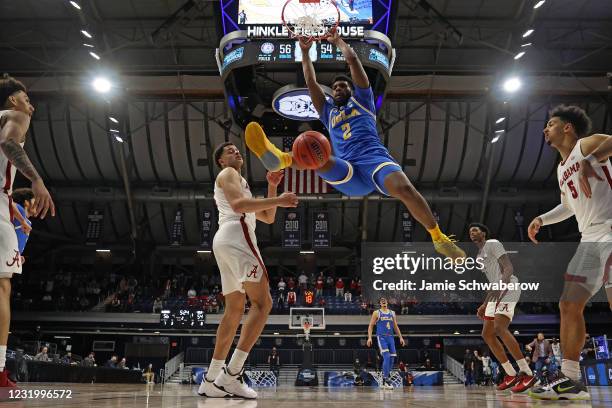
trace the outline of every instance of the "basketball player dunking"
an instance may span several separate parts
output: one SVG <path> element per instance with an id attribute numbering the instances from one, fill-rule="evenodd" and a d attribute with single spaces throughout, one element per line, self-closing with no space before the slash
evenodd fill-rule
<path id="1" fill-rule="evenodd" d="M 5 74 L 0 81 L 0 102 L 1 106 L 0 115 L 0 147 L 2 151 L 0 155 L 0 184 L 2 188 L 0 192 L 0 388 L 0 398 L 5 397 L 8 389 L 15 388 L 15 384 L 8 379 L 8 375 L 5 369 L 7 343 L 10 323 L 10 313 L 11 277 L 15 274 L 21 273 L 21 255 L 19 249 L 18 241 L 12 221 L 13 217 L 13 207 L 11 199 L 11 194 L 14 177 L 17 169 L 32 182 L 32 191 L 35 199 L 32 215 L 44 218 L 49 211 L 54 217 L 55 209 L 52 199 L 41 178 L 29 159 L 23 147 L 34 109 L 30 103 L 24 84 Z"/>
<path id="2" fill-rule="evenodd" d="M 322 122 L 328 129 L 334 154 L 316 173 L 336 189 L 349 196 L 364 196 L 376 190 L 383 194 L 399 199 L 416 219 L 427 229 L 432 238 L 436 251 L 453 260 L 465 258 L 465 253 L 448 237 L 442 233 L 426 201 L 410 182 L 400 166 L 390 154 L 381 141 L 377 131 L 374 99 L 368 78 L 354 50 L 336 33 L 327 39 L 342 52 L 350 68 L 352 80 L 345 76 L 336 77 L 331 85 L 334 103 L 328 102 L 321 87 L 317 82 L 314 67 L 308 53 L 312 43 L 299 40 L 302 51 L 302 67 L 311 98 Z M 258 124 L 253 122 L 248 125 L 245 132 L 246 143 L 268 170 L 274 171 L 291 166 L 293 161 L 290 153 L 282 152 L 268 140 L 263 130 Z"/>
<path id="3" fill-rule="evenodd" d="M 284 193 L 277 197 L 277 187 L 282 179 L 282 173 L 268 173 L 268 198 L 257 199 L 253 198 L 247 182 L 241 175 L 243 159 L 237 147 L 231 143 L 227 142 L 218 147 L 214 153 L 215 163 L 222 168 L 216 179 L 214 189 L 214 197 L 219 213 L 219 228 L 213 240 L 213 251 L 221 275 L 222 291 L 225 298 L 225 310 L 217 331 L 214 353 L 208 371 L 199 388 L 198 394 L 209 397 L 223 397 L 232 396 L 254 400 L 258 394 L 243 382 L 242 373 L 244 364 L 252 347 L 261 334 L 272 306 L 268 276 L 259 251 L 255 234 L 256 220 L 270 224 L 274 222 L 277 207 L 296 207 L 299 201 L 294 193 Z M 226 368 L 224 364 L 244 312 L 247 295 L 250 301 L 251 306 L 242 327 L 238 343 Z"/>
<path id="4" fill-rule="evenodd" d="M 521 292 L 521 290 L 488 293 L 482 305 L 478 308 L 477 315 L 483 322 L 482 337 L 503 368 L 506 374 L 502 382 L 496 388 L 501 391 L 510 388 L 513 393 L 521 393 L 534 385 L 537 381 L 524 357 L 519 344 L 509 329 Z M 477 257 L 483 260 L 484 266 L 484 272 L 490 282 L 497 282 L 514 283 L 518 282 L 511 261 L 501 242 L 495 239 L 491 239 L 488 227 L 479 223 L 470 223 L 469 228 L 469 237 L 479 249 Z M 517 374 L 505 351 L 504 346 L 506 347 L 517 363 L 520 372 Z"/>
<path id="5" fill-rule="evenodd" d="M 535 236 L 542 226 L 560 222 L 574 215 L 582 236 L 581 241 L 565 275 L 565 287 L 559 304 L 560 314 L 560 331 L 562 354 L 561 372 L 558 379 L 546 386 L 532 389 L 528 395 L 540 399 L 568 399 L 572 400 L 591 399 L 586 386 L 579 380 L 580 374 L 579 360 L 586 333 L 583 311 L 587 302 L 605 283 L 609 301 L 612 287 L 610 273 L 612 265 L 612 166 L 609 159 L 612 154 L 612 136 L 597 134 L 585 137 L 590 132 L 591 121 L 584 111 L 576 106 L 559 106 L 550 112 L 550 118 L 543 132 L 546 142 L 560 152 L 562 160 L 557 169 L 558 180 L 561 192 L 561 204 L 547 213 L 535 218 L 529 225 L 528 233 L 531 240 L 537 244 Z"/>
<path id="6" fill-rule="evenodd" d="M 368 328 L 368 333 L 367 346 L 371 348 L 372 342 L 372 334 L 374 325 L 376 325 L 376 333 L 379 350 L 383 359 L 383 383 L 380 388 L 384 389 L 393 390 L 394 388 L 390 380 L 390 374 L 394 364 L 394 359 L 397 355 L 395 346 L 394 333 L 398 335 L 402 347 L 406 345 L 398 325 L 394 311 L 388 309 L 387 299 L 383 297 L 379 301 L 380 305 L 380 309 L 373 312 Z"/>

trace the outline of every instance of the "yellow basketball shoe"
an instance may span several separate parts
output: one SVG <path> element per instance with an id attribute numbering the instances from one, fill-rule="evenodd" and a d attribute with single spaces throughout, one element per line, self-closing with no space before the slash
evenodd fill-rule
<path id="1" fill-rule="evenodd" d="M 287 152 L 283 152 L 270 142 L 261 126 L 255 122 L 250 122 L 245 129 L 245 140 L 248 147 L 261 161 L 266 169 L 270 171 L 278 171 L 291 166 L 292 162 L 292 156 Z"/>
<path id="2" fill-rule="evenodd" d="M 458 263 L 456 262 L 462 263 L 466 256 L 466 253 L 459 247 L 455 244 L 456 240 L 452 239 L 452 236 L 448 236 L 442 233 L 435 239 L 432 239 L 436 252 L 452 260 L 453 264 Z"/>

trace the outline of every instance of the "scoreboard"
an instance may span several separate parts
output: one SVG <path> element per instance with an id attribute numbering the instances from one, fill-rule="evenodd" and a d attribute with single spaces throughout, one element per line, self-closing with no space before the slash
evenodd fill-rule
<path id="1" fill-rule="evenodd" d="M 164 328 L 203 328 L 205 324 L 205 314 L 203 310 L 178 309 L 172 310 L 165 309 L 160 312 L 160 325 Z"/>
<path id="2" fill-rule="evenodd" d="M 268 64 L 293 64 L 302 62 L 302 51 L 297 40 L 267 39 L 228 42 L 226 46 L 218 49 L 218 60 L 220 75 L 224 77 L 235 68 L 263 63 Z M 394 57 L 394 51 L 386 43 L 378 41 L 355 41 L 347 40 L 364 66 L 368 66 L 376 69 L 387 79 L 391 76 Z M 330 43 L 324 41 L 319 43 L 313 43 L 309 52 L 311 60 L 316 64 L 340 64 L 345 63 L 345 58 L 337 47 Z"/>

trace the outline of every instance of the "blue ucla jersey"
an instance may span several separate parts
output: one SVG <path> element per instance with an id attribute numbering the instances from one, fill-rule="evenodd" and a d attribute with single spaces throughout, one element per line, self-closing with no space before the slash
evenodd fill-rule
<path id="1" fill-rule="evenodd" d="M 377 153 L 388 155 L 387 150 L 382 143 L 377 132 L 374 100 L 372 91 L 370 87 L 365 89 L 354 87 L 353 94 L 344 106 L 338 107 L 326 99 L 320 118 L 321 122 L 325 125 L 329 132 L 334 155 L 348 161 Z"/>
<path id="2" fill-rule="evenodd" d="M 394 317 L 394 313 L 391 309 L 385 312 L 379 309 L 378 312 L 378 319 L 376 323 L 376 336 L 394 336 L 394 322 L 393 324 Z"/>
<path id="3" fill-rule="evenodd" d="M 22 229 L 21 224 L 16 218 L 13 218 L 13 222 L 15 229 L 16 234 L 18 241 L 18 246 L 20 254 L 22 254 L 24 250 L 28 240 L 28 235 L 25 234 Z M 32 225 L 28 218 L 27 219 L 25 209 L 21 205 L 16 203 L 15 205 L 20 213 L 29 225 Z"/>

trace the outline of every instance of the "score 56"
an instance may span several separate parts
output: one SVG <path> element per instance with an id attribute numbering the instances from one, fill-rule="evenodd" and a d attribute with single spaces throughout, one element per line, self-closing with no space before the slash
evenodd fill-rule
<path id="1" fill-rule="evenodd" d="M 280 44 L 279 49 L 280 54 L 292 54 L 292 44 Z"/>

